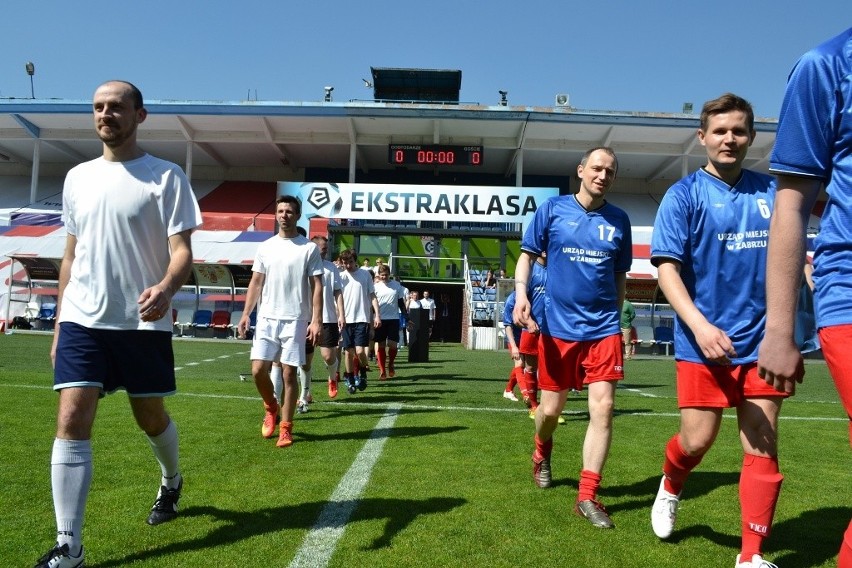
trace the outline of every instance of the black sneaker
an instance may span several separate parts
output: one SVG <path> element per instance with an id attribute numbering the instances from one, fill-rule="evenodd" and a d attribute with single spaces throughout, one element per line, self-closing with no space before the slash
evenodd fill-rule
<path id="1" fill-rule="evenodd" d="M 178 516 L 178 502 L 181 496 L 182 485 L 183 481 L 182 476 L 179 485 L 176 489 L 170 489 L 164 486 L 161 486 L 146 523 L 153 526 L 173 520 Z"/>
<path id="2" fill-rule="evenodd" d="M 368 369 L 362 368 L 360 371 L 360 376 L 357 385 L 358 390 L 363 391 L 367 388 L 367 373 Z"/>
<path id="3" fill-rule="evenodd" d="M 345 380 L 347 384 L 347 391 L 350 395 L 356 393 L 356 389 L 355 380 L 353 375 L 345 375 Z"/>
<path id="4" fill-rule="evenodd" d="M 61 546 L 57 543 L 52 549 L 37 561 L 34 568 L 76 568 L 84 566 L 84 554 L 82 546 L 78 557 L 71 556 L 69 547 L 66 543 Z"/>

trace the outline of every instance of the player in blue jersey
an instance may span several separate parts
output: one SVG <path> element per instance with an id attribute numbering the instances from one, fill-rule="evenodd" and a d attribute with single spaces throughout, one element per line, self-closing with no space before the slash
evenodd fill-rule
<path id="1" fill-rule="evenodd" d="M 550 459 L 553 443 L 552 437 L 570 390 L 588 388 L 589 421 L 582 453 L 583 462 L 575 511 L 599 528 L 613 528 L 614 524 L 596 497 L 612 437 L 612 420 L 616 382 L 623 379 L 623 357 L 619 324 L 621 305 L 624 298 L 627 271 L 632 264 L 632 243 L 630 222 L 625 212 L 606 202 L 605 195 L 614 182 L 617 171 L 617 159 L 612 148 L 598 147 L 586 152 L 577 168 L 580 185 L 577 194 L 550 198 L 538 209 L 523 238 L 515 278 L 516 304 L 514 312 L 515 321 L 532 333 L 539 333 L 539 374 L 540 404 L 536 415 L 535 450 L 533 454 L 533 477 L 538 487 L 549 487 L 551 483 Z M 531 316 L 531 305 L 527 290 L 534 260 L 543 253 L 548 255 L 548 276 L 545 288 L 545 316 L 539 323 Z"/>
<path id="2" fill-rule="evenodd" d="M 774 284 L 767 291 L 767 317 L 765 338 L 760 348 L 759 371 L 768 383 L 783 392 L 792 393 L 804 374 L 802 359 L 795 347 L 794 332 L 798 286 L 805 255 L 805 234 L 808 218 L 823 185 L 828 197 L 815 246 L 813 281 L 819 336 L 825 359 L 850 420 L 850 438 L 852 442 L 852 358 L 847 347 L 852 340 L 852 303 L 849 291 L 852 286 L 852 226 L 849 209 L 852 204 L 852 92 L 849 87 L 852 74 L 852 32 L 851 28 L 805 54 L 792 70 L 782 106 L 776 140 L 770 162 L 770 171 L 778 176 L 778 190 L 770 233 L 766 279 Z M 852 526 L 851 522 L 847 529 L 838 559 L 838 568 L 852 568 Z"/>
<path id="3" fill-rule="evenodd" d="M 513 312 L 515 304 L 515 293 L 511 292 L 507 297 L 504 305 L 503 318 L 502 322 L 504 327 L 508 350 L 514 366 L 510 372 L 508 381 L 504 389 L 503 397 L 514 402 L 519 401 L 514 393 L 514 389 L 515 385 L 520 385 L 522 395 L 524 391 L 523 381 L 524 361 L 519 349 L 521 338 L 522 329 L 513 323 Z"/>
<path id="4" fill-rule="evenodd" d="M 703 104 L 697 136 L 708 156 L 706 165 L 668 189 L 659 207 L 652 236 L 651 261 L 658 267 L 659 285 L 677 315 L 675 323 L 675 350 L 678 404 L 681 417 L 680 431 L 667 442 L 662 478 L 651 515 L 653 531 L 661 540 L 669 537 L 673 531 L 682 488 L 688 476 L 711 447 L 719 431 L 724 408 L 736 408 L 744 455 L 740 479 L 742 546 L 736 561 L 737 568 L 753 568 L 774 566 L 761 558 L 761 546 L 770 529 L 783 477 L 779 472 L 777 456 L 777 420 L 784 396 L 757 377 L 757 350 L 764 331 L 766 245 L 775 186 L 772 177 L 745 169 L 741 166 L 756 135 L 752 107 L 745 99 L 729 93 Z"/>
<path id="5" fill-rule="evenodd" d="M 520 381 L 523 399 L 530 412 L 530 417 L 534 419 L 538 406 L 538 346 L 540 334 L 528 332 L 525 328 L 521 334 L 519 349 L 523 359 L 523 369 Z M 547 278 L 546 261 L 546 251 L 542 251 L 541 255 L 537 257 L 532 269 L 527 289 L 527 293 L 531 304 L 530 316 L 536 322 L 543 322 L 545 309 L 545 291 Z M 559 423 L 563 424 L 566 420 L 560 414 Z"/>

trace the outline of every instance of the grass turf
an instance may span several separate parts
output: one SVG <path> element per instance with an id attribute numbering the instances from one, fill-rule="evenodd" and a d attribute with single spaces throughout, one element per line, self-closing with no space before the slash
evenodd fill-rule
<path id="1" fill-rule="evenodd" d="M 672 359 L 651 357 L 630 360 L 617 396 L 613 442 L 600 494 L 618 528 L 600 531 L 572 514 L 587 416 L 585 396 L 571 395 L 565 409 L 567 424 L 557 429 L 553 457 L 554 487 L 540 491 L 531 480 L 532 423 L 522 405 L 500 397 L 511 365 L 506 353 L 467 351 L 457 345 L 433 344 L 428 363 L 407 363 L 401 350 L 396 378 L 381 383 L 373 371 L 366 392 L 328 399 L 324 380 L 315 380 L 311 412 L 295 417 L 294 446 L 282 450 L 258 435 L 262 408 L 252 382 L 238 380 L 250 368 L 246 341 L 175 341 L 179 393 L 166 403 L 180 431 L 182 468 L 186 481 L 178 520 L 154 528 L 144 522 L 156 492 L 160 473 L 144 437 L 135 425 L 124 393 L 101 400 L 93 438 L 95 473 L 86 514 L 85 539 L 88 566 L 289 566 L 336 491 L 364 483 L 363 493 L 340 497 L 319 548 L 330 550 L 329 566 L 519 566 L 553 564 L 572 566 L 730 566 L 739 548 L 738 472 L 742 457 L 733 413 L 727 412 L 716 444 L 687 482 L 675 534 L 661 543 L 650 531 L 649 509 L 658 485 L 664 444 L 678 427 Z M 780 460 L 785 479 L 773 529 L 765 548 L 766 558 L 783 567 L 831 567 L 851 513 L 848 471 L 852 465 L 845 417 L 823 362 L 808 362 L 806 381 L 782 409 Z M 54 529 L 49 472 L 57 396 L 51 389 L 50 336 L 18 333 L 0 337 L 0 394 L 4 403 L 0 423 L 3 457 L 0 467 L 3 566 L 29 566 L 53 543 Z M 360 453 L 385 436 L 384 446 L 373 450 L 374 468 L 350 472 Z M 376 433 L 376 425 L 389 412 L 395 416 L 392 427 Z M 322 565 L 321 556 L 306 556 L 301 565 Z M 324 367 L 317 356 L 315 376 L 321 378 Z"/>

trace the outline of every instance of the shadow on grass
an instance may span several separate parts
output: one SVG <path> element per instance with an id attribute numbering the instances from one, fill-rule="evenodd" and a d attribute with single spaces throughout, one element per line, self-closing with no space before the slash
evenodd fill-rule
<path id="1" fill-rule="evenodd" d="M 798 517 L 774 523 L 770 536 L 763 548 L 767 559 L 785 568 L 807 568 L 821 565 L 837 555 L 846 528 L 852 513 L 852 507 L 831 507 L 802 512 Z M 642 498 L 606 506 L 614 518 L 617 513 L 632 510 L 650 510 L 659 486 L 660 476 L 654 476 L 637 483 L 603 488 L 601 492 L 603 497 L 626 497 L 634 496 Z M 741 538 L 738 527 L 724 527 L 736 531 L 730 535 L 703 524 L 696 524 L 675 530 L 671 537 L 661 543 L 674 544 L 696 538 L 703 539 L 731 549 L 734 556 L 740 548 Z M 704 496 L 725 485 L 736 486 L 739 482 L 740 472 L 693 471 L 690 475 L 684 489 L 683 500 L 689 500 Z M 563 478 L 554 480 L 554 485 L 578 485 L 577 479 Z M 689 513 L 691 517 L 700 516 L 700 510 L 692 509 Z M 739 501 L 733 500 L 729 506 L 739 509 Z M 782 490 L 781 498 L 783 507 L 784 494 Z M 682 525 L 687 519 L 681 518 Z"/>
<path id="2" fill-rule="evenodd" d="M 355 440 L 366 440 L 377 437 L 381 438 L 385 437 L 397 439 L 404 438 L 413 438 L 446 434 L 467 430 L 469 428 L 460 426 L 444 427 L 403 427 L 395 426 L 391 429 L 386 430 L 380 429 L 376 429 L 347 432 L 338 432 L 326 435 L 316 435 L 309 433 L 301 432 L 294 430 L 293 435 L 295 441 L 318 442 L 324 441 Z"/>
<path id="3" fill-rule="evenodd" d="M 289 506 L 274 507 L 250 511 L 233 511 L 210 506 L 187 507 L 175 523 L 203 523 L 211 528 L 203 537 L 167 544 L 157 548 L 131 553 L 123 557 L 87 566 L 102 568 L 127 565 L 134 562 L 159 560 L 168 565 L 167 556 L 194 551 L 211 550 L 262 535 L 286 530 L 333 529 L 345 528 L 346 522 L 341 516 L 338 524 L 313 526 L 328 502 L 313 502 Z M 365 549 L 376 550 L 389 546 L 395 537 L 420 516 L 445 513 L 466 503 L 463 498 L 435 497 L 426 500 L 376 499 L 336 502 L 332 506 L 343 511 L 354 510 L 357 506 L 357 513 L 348 521 L 387 519 L 384 529 Z"/>

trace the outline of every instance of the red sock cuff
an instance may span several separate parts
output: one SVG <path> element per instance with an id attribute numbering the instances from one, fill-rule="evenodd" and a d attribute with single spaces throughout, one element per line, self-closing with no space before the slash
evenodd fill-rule
<path id="1" fill-rule="evenodd" d="M 683 448 L 680 442 L 680 435 L 676 434 L 669 441 L 666 446 L 663 470 L 666 477 L 665 484 L 666 490 L 675 495 L 680 494 L 685 481 L 689 474 L 703 459 L 703 455 L 695 456 L 689 456 Z"/>
<path id="2" fill-rule="evenodd" d="M 578 502 L 586 500 L 597 500 L 597 492 L 600 486 L 602 478 L 600 474 L 585 469 L 580 472 L 579 490 L 577 500 Z"/>
<path id="3" fill-rule="evenodd" d="M 552 452 L 553 443 L 553 439 L 551 438 L 543 442 L 536 434 L 534 439 L 536 451 L 543 457 L 549 457 Z"/>

